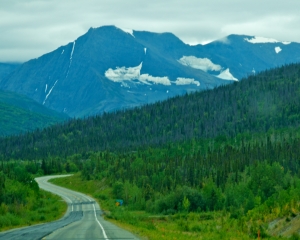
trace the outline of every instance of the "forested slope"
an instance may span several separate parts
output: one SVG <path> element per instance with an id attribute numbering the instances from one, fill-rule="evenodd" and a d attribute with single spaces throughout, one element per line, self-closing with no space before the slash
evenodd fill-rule
<path id="1" fill-rule="evenodd" d="M 219 136 L 231 138 L 240 133 L 249 132 L 247 133 L 263 132 L 273 129 L 299 126 L 300 120 L 300 64 L 292 64 L 280 68 L 266 71 L 233 84 L 202 92 L 198 92 L 134 109 L 112 113 L 105 113 L 101 116 L 90 117 L 85 119 L 75 119 L 68 122 L 16 137 L 1 139 L 0 144 L 1 153 L 7 158 L 17 158 L 24 157 L 30 159 L 51 156 L 65 156 L 76 153 L 83 153 L 87 151 L 110 150 L 133 150 L 145 146 L 156 146 L 170 142 L 183 141 L 194 138 L 211 138 Z"/>
<path id="2" fill-rule="evenodd" d="M 300 206 L 300 110 L 300 65 L 294 64 L 258 74 L 240 82 L 210 90 L 191 94 L 135 109 L 110 113 L 84 119 L 76 119 L 41 130 L 14 137 L 1 138 L 0 143 L 1 159 L 37 160 L 31 162 L 38 172 L 45 174 L 80 171 L 80 175 L 71 180 L 66 180 L 68 187 L 77 187 L 81 184 L 87 192 L 87 186 L 94 186 L 96 190 L 92 194 L 102 201 L 107 201 L 111 212 L 110 218 L 129 223 L 165 235 L 166 231 L 159 229 L 148 216 L 144 219 L 129 210 L 144 211 L 150 214 L 168 214 L 166 222 L 170 221 L 170 234 L 176 231 L 192 233 L 199 232 L 210 239 L 233 239 L 237 232 L 242 233 L 235 239 L 249 239 L 257 237 L 259 231 L 263 238 L 275 239 L 279 235 L 298 238 L 299 224 L 291 225 L 299 218 Z M 124 208 L 116 208 L 114 199 L 124 199 Z M 274 219 L 281 223 L 270 227 Z M 78 185 L 73 185 L 73 180 L 79 181 Z M 190 225 L 191 221 L 195 221 L 196 227 Z M 202 217 L 209 217 L 205 223 Z"/>
<path id="3" fill-rule="evenodd" d="M 0 91 L 0 113 L 1 111 L 0 120 L 0 136 L 3 136 L 15 134 L 15 135 L 29 131 L 32 131 L 38 128 L 44 128 L 50 125 L 67 120 L 68 116 L 64 114 L 58 113 L 52 110 L 50 110 L 34 101 L 24 96 L 13 93 Z"/>

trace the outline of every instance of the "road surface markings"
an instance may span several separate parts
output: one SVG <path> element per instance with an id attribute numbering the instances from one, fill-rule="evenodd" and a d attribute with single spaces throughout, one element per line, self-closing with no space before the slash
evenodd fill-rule
<path id="1" fill-rule="evenodd" d="M 102 230 L 102 231 L 104 238 L 104 239 L 108 239 L 108 238 L 103 227 L 99 221 L 96 215 L 96 211 L 95 206 L 93 203 L 94 213 L 95 217 L 97 222 Z"/>

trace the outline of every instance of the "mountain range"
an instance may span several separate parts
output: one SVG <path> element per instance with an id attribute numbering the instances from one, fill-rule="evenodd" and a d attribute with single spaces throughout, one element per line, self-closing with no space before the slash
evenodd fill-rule
<path id="1" fill-rule="evenodd" d="M 0 89 L 22 94 L 55 111 L 67 114 L 72 117 L 80 117 L 134 107 L 163 100 L 177 95 L 181 95 L 195 91 L 213 88 L 217 86 L 228 84 L 267 69 L 300 61 L 300 43 L 280 42 L 274 39 L 242 35 L 230 35 L 224 38 L 205 45 L 190 46 L 171 33 L 156 33 L 119 28 L 114 26 L 105 26 L 98 28 L 90 28 L 88 32 L 70 43 L 40 57 L 26 62 L 19 66 L 12 72 L 0 79 Z"/>

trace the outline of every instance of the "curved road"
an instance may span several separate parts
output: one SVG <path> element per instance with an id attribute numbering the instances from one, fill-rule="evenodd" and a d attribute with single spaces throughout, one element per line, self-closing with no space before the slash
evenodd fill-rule
<path id="1" fill-rule="evenodd" d="M 51 239 L 55 240 L 70 239 L 78 240 L 85 239 L 93 240 L 94 239 L 109 239 L 113 240 L 120 239 L 136 240 L 138 238 L 132 234 L 104 220 L 101 216 L 101 211 L 99 205 L 89 196 L 64 188 L 52 184 L 47 181 L 52 178 L 64 177 L 69 175 L 61 175 L 57 176 L 50 176 L 35 178 L 40 187 L 45 190 L 61 196 L 68 204 L 68 208 L 67 212 L 63 218 L 54 222 L 27 227 L 0 233 L 0 239 Z"/>

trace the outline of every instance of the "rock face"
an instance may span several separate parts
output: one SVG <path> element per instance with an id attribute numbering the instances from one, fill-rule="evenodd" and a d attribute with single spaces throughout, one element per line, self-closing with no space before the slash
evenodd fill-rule
<path id="1" fill-rule="evenodd" d="M 122 29 L 112 26 L 92 28 L 85 34 L 74 41 L 36 59 L 31 60 L 23 64 L 7 77 L 0 81 L 0 88 L 23 94 L 54 110 L 78 117 L 137 106 L 165 99 L 174 96 L 205 89 L 232 82 L 258 71 L 288 63 L 299 62 L 300 44 L 294 43 L 287 44 L 264 39 L 246 36 L 231 35 L 224 39 L 205 45 L 190 46 L 184 43 L 174 35 L 170 33 L 155 33 Z"/>

